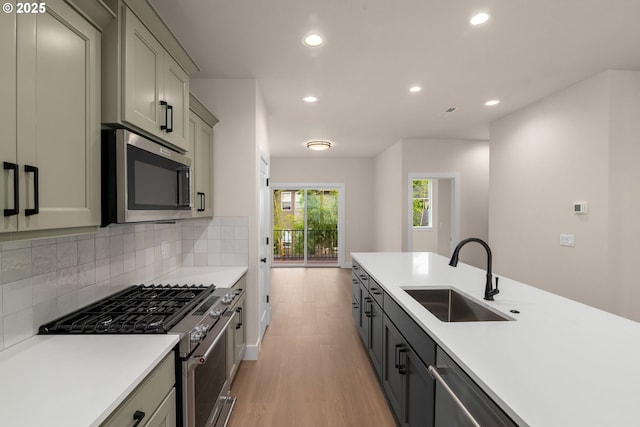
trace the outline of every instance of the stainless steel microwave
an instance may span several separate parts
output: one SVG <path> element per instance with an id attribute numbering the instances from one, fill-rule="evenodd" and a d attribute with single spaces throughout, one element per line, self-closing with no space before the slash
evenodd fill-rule
<path id="1" fill-rule="evenodd" d="M 172 221 L 191 217 L 191 159 L 162 145 L 126 129 L 102 129 L 102 226 L 117 223 Z"/>

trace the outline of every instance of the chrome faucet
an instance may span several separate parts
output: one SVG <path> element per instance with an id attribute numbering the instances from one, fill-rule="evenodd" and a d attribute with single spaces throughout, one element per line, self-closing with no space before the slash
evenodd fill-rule
<path id="1" fill-rule="evenodd" d="M 455 248 L 449 263 L 450 266 L 457 267 L 459 259 L 459 252 L 463 246 L 470 242 L 475 242 L 481 244 L 487 252 L 487 262 L 486 279 L 484 299 L 490 301 L 494 300 L 493 296 L 499 293 L 498 284 L 498 277 L 496 277 L 496 281 L 495 288 L 493 288 L 492 265 L 492 256 L 490 248 L 487 243 L 480 239 L 476 238 L 468 238 L 459 242 L 459 243 Z"/>

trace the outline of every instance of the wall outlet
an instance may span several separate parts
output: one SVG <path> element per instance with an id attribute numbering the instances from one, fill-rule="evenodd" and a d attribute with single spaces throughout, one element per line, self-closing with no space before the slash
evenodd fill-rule
<path id="1" fill-rule="evenodd" d="M 574 247 L 575 245 L 575 236 L 571 234 L 560 234 L 560 244 L 561 246 Z"/>

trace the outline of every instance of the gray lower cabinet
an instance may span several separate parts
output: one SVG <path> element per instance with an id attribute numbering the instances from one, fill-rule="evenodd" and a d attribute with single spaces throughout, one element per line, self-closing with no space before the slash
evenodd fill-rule
<path id="1" fill-rule="evenodd" d="M 108 427 L 136 426 L 141 427 L 158 427 L 163 426 L 172 427 L 176 424 L 175 372 L 175 362 L 174 353 L 170 352 L 158 365 L 109 417 L 100 427 Z"/>
<path id="2" fill-rule="evenodd" d="M 372 364 L 379 378 L 381 378 L 382 374 L 383 348 L 383 330 L 384 312 L 375 299 L 371 295 L 370 298 L 368 310 L 368 317 L 369 329 L 367 347 Z"/>
<path id="3" fill-rule="evenodd" d="M 246 292 L 240 299 L 235 301 L 231 307 L 235 313 L 235 320 L 229 326 L 227 330 L 227 368 L 229 384 L 232 383 L 246 352 Z M 230 288 L 231 292 L 246 290 L 246 273 Z"/>
<path id="4" fill-rule="evenodd" d="M 471 426 L 512 427 L 517 425 L 435 342 L 373 278 L 355 262 L 352 277 L 352 313 L 356 327 L 368 353 L 398 424 L 403 427 L 464 427 Z"/>
<path id="5" fill-rule="evenodd" d="M 356 323 L 362 340 L 369 353 L 371 361 L 378 378 L 380 378 L 382 373 L 383 341 L 382 342 L 383 332 L 383 319 L 384 313 L 381 306 L 378 304 L 364 284 L 359 283 L 360 293 L 360 301 L 358 310 L 359 318 Z M 357 309 L 353 308 L 354 317 Z"/>
<path id="6" fill-rule="evenodd" d="M 433 380 L 428 373 L 428 369 L 389 318 L 384 315 L 383 328 L 383 338 L 384 342 L 382 384 L 395 416 L 401 426 L 406 427 L 432 427 L 434 420 L 434 396 L 435 392 Z"/>
<path id="7" fill-rule="evenodd" d="M 360 287 L 358 279 L 352 277 L 352 316 L 355 324 L 358 329 L 360 328 L 360 296 L 361 290 L 360 292 Z"/>

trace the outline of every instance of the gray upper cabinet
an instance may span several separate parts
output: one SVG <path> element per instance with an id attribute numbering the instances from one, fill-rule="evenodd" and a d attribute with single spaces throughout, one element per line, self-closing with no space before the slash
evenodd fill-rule
<path id="1" fill-rule="evenodd" d="M 3 101 L 0 117 L 3 141 L 0 145 L 0 159 L 4 168 L 0 180 L 0 201 L 2 205 L 3 219 L 0 232 L 30 231 L 95 226 L 100 224 L 100 185 L 99 178 L 100 158 L 100 31 L 72 7 L 61 0 L 47 1 L 43 13 L 25 14 L 1 14 L 0 19 L 0 51 L 2 55 L 0 91 Z"/>
<path id="2" fill-rule="evenodd" d="M 193 204 L 192 213 L 193 217 L 213 217 L 213 128 L 218 120 L 201 104 L 199 100 L 190 94 L 190 113 L 188 121 L 188 131 L 189 145 L 187 156 L 192 159 L 193 175 L 192 198 Z"/>
<path id="3" fill-rule="evenodd" d="M 127 126 L 183 152 L 189 151 L 189 73 L 198 69 L 146 1 L 131 2 L 111 1 L 119 18 L 104 30 L 103 77 L 102 81 L 103 103 L 102 119 L 103 123 Z M 178 63 L 176 56 L 183 62 Z M 168 48 L 163 42 L 170 44 Z"/>

